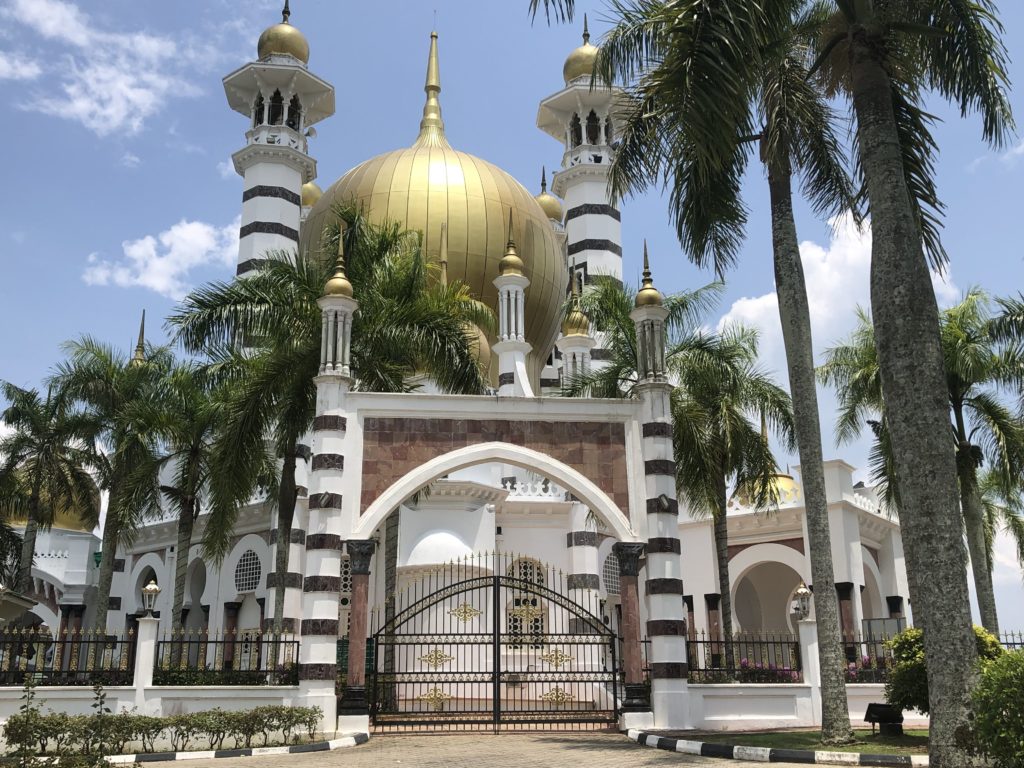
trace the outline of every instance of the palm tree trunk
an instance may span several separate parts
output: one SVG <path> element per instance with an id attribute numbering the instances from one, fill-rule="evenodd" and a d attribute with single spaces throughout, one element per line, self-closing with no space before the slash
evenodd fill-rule
<path id="1" fill-rule="evenodd" d="M 183 615 L 187 573 L 191 543 L 195 520 L 197 503 L 195 499 L 191 498 L 182 503 L 177 529 L 176 556 L 174 582 L 174 598 L 172 612 L 172 630 L 178 630 L 182 628 L 184 619 Z"/>
<path id="2" fill-rule="evenodd" d="M 992 577 L 987 550 L 986 541 L 984 513 L 977 475 L 977 468 L 969 442 L 964 441 L 959 444 L 957 452 L 957 463 L 961 503 L 965 524 L 967 541 L 973 578 L 975 586 L 982 626 L 996 636 L 999 632 L 998 619 Z"/>
<path id="3" fill-rule="evenodd" d="M 727 492 L 725 476 L 723 472 L 720 477 L 716 477 L 717 485 L 718 509 L 713 519 L 713 527 L 715 543 L 720 599 L 719 606 L 724 648 L 725 668 L 735 673 L 735 656 L 732 643 L 734 636 L 728 554 Z"/>
<path id="4" fill-rule="evenodd" d="M 918 594 L 911 594 L 916 624 L 923 630 L 930 703 L 930 761 L 933 768 L 950 768 L 974 764 L 970 755 L 957 743 L 956 734 L 970 725 L 970 693 L 979 679 L 978 659 L 971 621 L 956 480 L 956 466 L 950 439 L 949 403 L 940 344 L 938 309 L 906 181 L 888 74 L 877 58 L 879 47 L 862 28 L 852 35 L 850 53 L 854 111 L 856 115 L 860 158 L 866 182 L 872 225 L 871 304 L 887 417 L 901 497 L 899 513 L 908 567 L 921 575 L 912 581 Z"/>
<path id="5" fill-rule="evenodd" d="M 788 164 L 774 163 L 768 169 L 770 193 L 775 281 L 789 377 L 805 507 L 811 571 L 814 588 L 815 616 L 821 677 L 822 743 L 835 744 L 852 741 L 845 678 L 845 661 L 841 641 L 838 601 L 836 593 L 824 475 L 821 437 L 814 366 L 810 314 L 792 204 L 791 168 Z"/>
<path id="6" fill-rule="evenodd" d="M 99 578 L 97 589 L 96 608 L 93 624 L 93 628 L 105 632 L 107 628 L 107 615 L 109 606 L 110 594 L 118 543 L 120 539 L 120 521 L 108 503 L 108 510 L 104 524 L 101 545 L 101 556 Z M 110 498 L 115 496 L 111 491 Z"/>
<path id="7" fill-rule="evenodd" d="M 275 565 L 275 608 L 273 630 L 275 636 L 280 636 L 283 630 L 284 604 L 289 561 L 290 541 L 297 493 L 295 477 L 297 451 L 295 441 L 284 453 L 277 500 L 278 514 Z"/>
<path id="8" fill-rule="evenodd" d="M 29 506 L 23 538 L 17 585 L 16 590 L 23 595 L 28 595 L 32 588 L 32 580 L 31 571 L 34 559 L 40 507 L 40 483 L 36 482 L 33 487 L 32 494 L 29 500 Z"/>

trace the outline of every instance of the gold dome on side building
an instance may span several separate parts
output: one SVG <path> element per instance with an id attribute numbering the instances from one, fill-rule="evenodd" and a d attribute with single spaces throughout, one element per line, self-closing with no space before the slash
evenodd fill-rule
<path id="1" fill-rule="evenodd" d="M 83 517 L 88 518 L 94 515 L 98 519 L 100 508 L 100 491 L 93 485 L 90 491 L 92 497 L 88 504 L 93 507 L 92 511 L 83 508 L 73 509 L 64 507 L 54 510 L 52 528 L 68 531 L 87 533 L 91 533 L 94 526 L 83 521 Z M 27 522 L 26 518 L 18 515 L 0 505 L 0 512 L 7 520 L 8 525 L 15 528 L 24 528 Z M 47 495 L 44 491 L 40 500 L 41 506 L 45 508 L 51 505 Z"/>
<path id="2" fill-rule="evenodd" d="M 588 336 L 590 331 L 590 323 L 588 318 L 582 310 L 580 303 L 575 275 L 572 280 L 572 288 L 570 308 L 562 324 L 561 329 L 562 335 L 567 337 L 577 335 L 584 336 Z"/>
<path id="3" fill-rule="evenodd" d="M 282 22 L 274 25 L 263 31 L 258 40 L 258 58 L 262 59 L 273 54 L 285 54 L 290 55 L 302 62 L 308 64 L 310 52 L 308 42 L 304 35 L 295 27 L 289 23 L 290 12 L 288 0 L 285 0 L 282 16 Z"/>
<path id="4" fill-rule="evenodd" d="M 440 88 L 436 33 L 432 33 L 425 89 L 426 99 L 419 134 L 413 146 L 376 156 L 351 169 L 326 190 L 309 215 L 301 233 L 300 252 L 317 254 L 323 233 L 334 221 L 332 210 L 338 204 L 359 204 L 372 221 L 396 221 L 408 229 L 420 231 L 428 260 L 436 259 L 442 224 L 447 224 L 449 278 L 466 282 L 474 297 L 495 309 L 498 293 L 493 284 L 507 243 L 507 223 L 510 211 L 514 220 L 514 239 L 531 286 L 526 290 L 526 336 L 534 350 L 529 361 L 530 377 L 537 386 L 544 360 L 557 335 L 568 274 L 560 245 L 546 215 L 528 189 L 492 163 L 451 147 L 445 135 L 439 100 Z"/>
<path id="5" fill-rule="evenodd" d="M 563 210 L 562 203 L 553 195 L 547 191 L 546 176 L 546 169 L 542 169 L 541 192 L 535 198 L 537 202 L 549 219 L 561 223 L 563 218 Z"/>
<path id="6" fill-rule="evenodd" d="M 589 42 L 590 38 L 586 14 L 584 14 L 583 44 L 570 53 L 563 66 L 563 77 L 566 84 L 582 76 L 592 77 L 599 49 Z"/>
<path id="7" fill-rule="evenodd" d="M 663 297 L 660 291 L 654 285 L 652 276 L 649 265 L 648 253 L 646 240 L 644 240 L 643 273 L 642 285 L 635 298 L 635 307 L 639 308 L 647 306 L 661 306 L 663 303 Z"/>
<path id="8" fill-rule="evenodd" d="M 301 190 L 301 205 L 304 207 L 311 207 L 317 203 L 323 194 L 322 190 L 315 182 L 311 181 L 302 185 Z"/>

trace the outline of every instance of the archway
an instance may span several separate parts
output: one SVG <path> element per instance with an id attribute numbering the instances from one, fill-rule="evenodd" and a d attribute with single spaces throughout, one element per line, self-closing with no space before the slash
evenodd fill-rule
<path id="1" fill-rule="evenodd" d="M 541 452 L 509 443 L 489 442 L 458 449 L 434 458 L 413 469 L 394 482 L 368 506 L 356 524 L 351 538 L 362 539 L 369 538 L 393 509 L 434 480 L 461 469 L 486 462 L 500 462 L 540 472 L 581 500 L 612 529 L 619 540 L 632 541 L 638 538 L 626 516 L 610 497 L 591 480 L 575 469 Z"/>
<path id="2" fill-rule="evenodd" d="M 750 569 L 735 582 L 732 591 L 734 613 L 741 631 L 776 633 L 782 632 L 795 633 L 790 610 L 793 595 L 801 581 L 800 575 L 788 565 L 778 562 L 762 562 Z"/>

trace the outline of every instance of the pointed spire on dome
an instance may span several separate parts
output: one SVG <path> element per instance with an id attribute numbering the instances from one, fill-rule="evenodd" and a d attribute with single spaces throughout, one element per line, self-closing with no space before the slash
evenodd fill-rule
<path id="1" fill-rule="evenodd" d="M 663 298 L 660 292 L 654 285 L 649 263 L 647 243 L 645 238 L 644 243 L 643 274 L 642 287 L 638 292 L 635 299 L 635 306 L 639 308 L 645 306 L 661 306 L 663 302 Z"/>
<path id="2" fill-rule="evenodd" d="M 420 132 L 415 145 L 425 145 L 448 146 L 444 131 L 444 127 L 439 99 L 441 88 L 437 42 L 438 36 L 437 31 L 432 31 L 429 52 L 425 85 L 426 99 L 420 124 Z"/>
<path id="3" fill-rule="evenodd" d="M 339 233 L 336 265 L 334 274 L 326 283 L 324 289 L 324 296 L 342 296 L 350 298 L 353 296 L 353 288 L 345 273 L 344 244 L 344 230 L 340 230 Z"/>
<path id="4" fill-rule="evenodd" d="M 440 283 L 442 287 L 447 287 L 448 283 L 448 247 L 447 222 L 442 222 L 441 228 L 439 256 L 440 274 Z"/>
<path id="5" fill-rule="evenodd" d="M 561 223 L 563 216 L 562 204 L 557 198 L 547 191 L 546 174 L 546 168 L 542 167 L 541 192 L 534 197 L 544 212 L 548 219 Z"/>
<path id="6" fill-rule="evenodd" d="M 546 167 L 542 166 L 541 191 L 541 193 L 545 193 L 547 191 L 546 172 Z"/>
<path id="7" fill-rule="evenodd" d="M 144 364 L 146 362 L 145 355 L 145 310 L 143 310 L 140 325 L 137 343 L 134 352 L 133 356 L 129 364 L 133 366 Z"/>
<path id="8" fill-rule="evenodd" d="M 524 264 L 522 260 L 518 255 L 516 246 L 513 235 L 513 213 L 510 207 L 508 229 L 508 239 L 505 253 L 503 257 L 499 262 L 499 275 L 505 275 L 507 274 L 518 275 L 523 275 Z"/>
<path id="9" fill-rule="evenodd" d="M 583 335 L 589 335 L 589 319 L 583 311 L 581 305 L 578 279 L 578 273 L 573 273 L 570 278 L 570 303 L 568 312 L 561 328 L 563 336 Z"/>
<path id="10" fill-rule="evenodd" d="M 289 5 L 289 0 L 284 0 L 284 5 L 282 11 L 282 23 L 288 24 L 291 13 Z M 585 23 L 585 29 L 586 27 L 586 21 Z"/>
<path id="11" fill-rule="evenodd" d="M 583 43 L 585 44 L 589 43 L 590 38 L 590 34 L 589 32 L 587 15 L 588 14 L 584 13 L 583 33 L 582 35 Z M 286 8 L 287 6 L 287 0 L 286 1 Z"/>

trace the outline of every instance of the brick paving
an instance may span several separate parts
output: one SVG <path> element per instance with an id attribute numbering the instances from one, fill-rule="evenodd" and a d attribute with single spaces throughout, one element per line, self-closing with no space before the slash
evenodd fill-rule
<path id="1" fill-rule="evenodd" d="M 365 745 L 328 752 L 187 761 L 188 768 L 262 768 L 266 766 L 276 768 L 459 768 L 542 768 L 549 766 L 560 768 L 643 768 L 647 766 L 717 766 L 721 768 L 752 768 L 765 764 L 691 756 L 640 746 L 628 740 L 625 735 L 600 733 L 537 733 L 533 734 L 471 735 L 376 735 Z M 790 764 L 774 763 L 782 768 Z"/>

